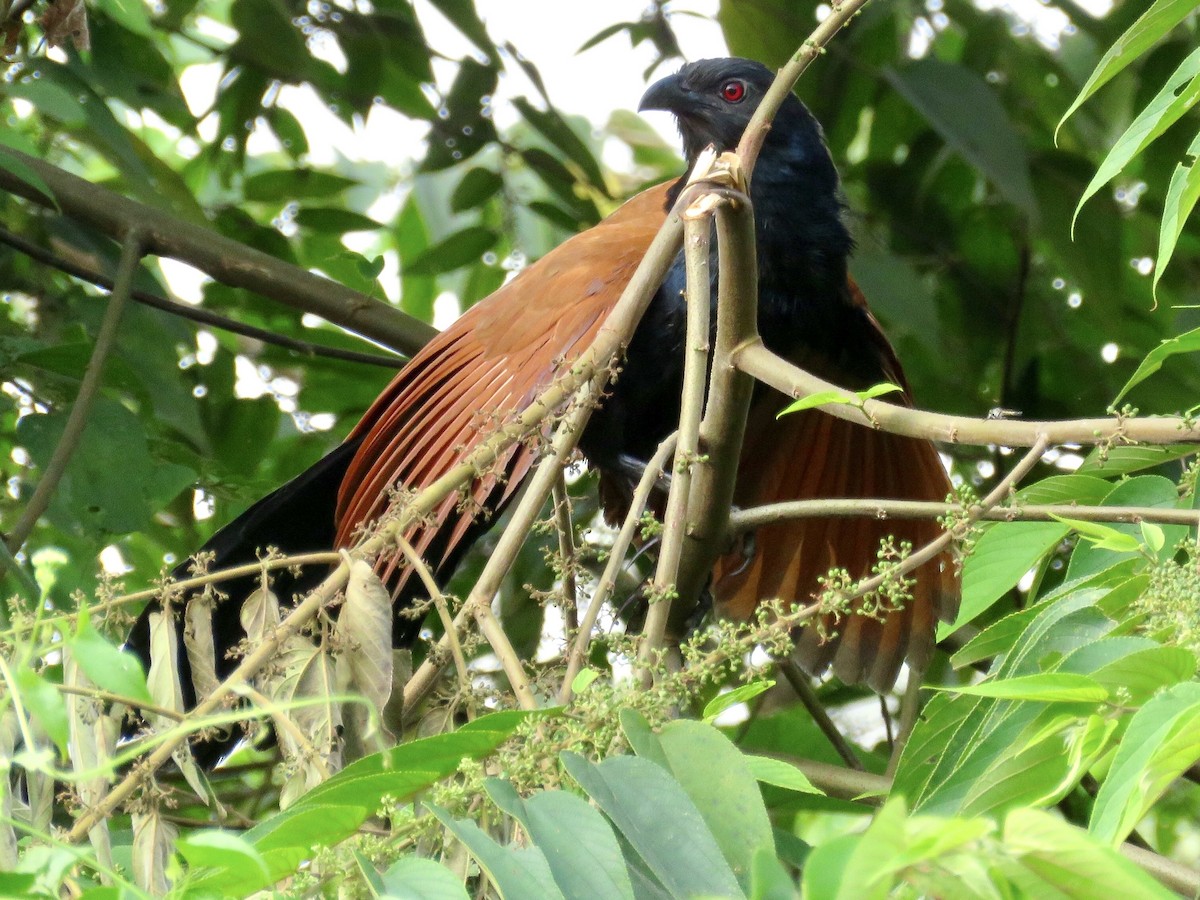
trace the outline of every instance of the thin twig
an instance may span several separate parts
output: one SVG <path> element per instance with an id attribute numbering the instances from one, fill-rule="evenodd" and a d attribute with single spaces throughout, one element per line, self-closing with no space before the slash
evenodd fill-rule
<path id="1" fill-rule="evenodd" d="M 203 308 L 165 298 L 136 288 L 130 292 L 130 297 L 137 302 L 189 320 L 311 356 L 331 358 L 395 369 L 404 363 L 404 357 L 371 353 L 328 346 L 282 335 L 272 331 L 243 323 Z M 35 260 L 73 277 L 109 290 L 113 289 L 113 279 L 101 272 L 53 253 L 5 229 L 0 228 L 0 243 L 6 244 Z"/>
<path id="2" fill-rule="evenodd" d="M 851 768 L 857 770 L 865 770 L 861 760 L 853 748 L 841 733 L 822 704 L 807 675 L 790 658 L 778 661 L 778 668 L 797 695 L 819 728 L 842 759 Z"/>
<path id="3" fill-rule="evenodd" d="M 455 664 L 459 687 L 462 696 L 469 701 L 471 694 L 471 686 L 468 667 L 454 621 L 445 598 L 428 567 L 410 543 L 402 536 L 396 536 L 397 544 L 429 593 L 442 624 L 449 648 Z"/>
<path id="4" fill-rule="evenodd" d="M 95 602 L 90 606 L 91 610 L 108 610 L 157 598 L 167 591 L 181 593 L 227 580 L 296 566 L 338 563 L 341 558 L 340 553 L 333 550 L 274 558 L 227 568 L 203 575 L 162 584 L 152 588 Z M 80 614 L 76 611 L 43 618 L 41 622 L 47 624 L 61 625 L 73 623 Z M 0 631 L 0 639 L 15 638 L 31 631 L 34 627 L 17 625 Z"/>
<path id="5" fill-rule="evenodd" d="M 731 513 L 729 524 L 731 536 L 792 519 L 869 517 L 883 520 L 936 519 L 962 512 L 962 505 L 926 501 L 910 501 L 885 498 L 850 498 L 789 501 L 736 510 Z M 1072 504 L 1032 505 L 1001 505 L 982 512 L 979 519 L 989 521 L 1053 521 L 1056 517 L 1098 522 L 1174 524 L 1196 526 L 1200 517 L 1198 510 L 1149 507 L 1085 506 Z"/>
<path id="6" fill-rule="evenodd" d="M 500 661 L 519 702 L 524 709 L 536 709 L 538 705 L 528 682 L 524 667 L 491 609 L 491 604 L 504 578 L 515 561 L 545 502 L 559 478 L 563 466 L 573 452 L 607 377 L 605 373 L 598 375 L 588 384 L 580 388 L 572 405 L 554 436 L 551 454 L 540 463 L 482 572 L 464 607 L 478 622 L 481 631 Z"/>
<path id="7" fill-rule="evenodd" d="M 582 668 L 599 614 L 609 597 L 625 564 L 625 557 L 638 531 L 642 516 L 650 497 L 657 486 L 660 474 L 675 451 L 677 432 L 673 432 L 659 446 L 647 465 L 633 494 L 627 514 L 609 552 L 605 568 L 594 590 L 585 615 L 575 636 L 563 681 L 558 694 L 558 702 L 565 705 L 572 699 L 572 683 Z"/>
<path id="8" fill-rule="evenodd" d="M 291 717 L 275 710 L 281 710 L 280 706 L 254 688 L 248 682 L 239 687 L 239 692 L 256 705 L 271 718 L 274 727 L 285 732 L 295 741 L 301 757 L 314 763 L 323 780 L 328 780 L 332 774 L 323 755 L 318 752 L 308 737 Z"/>
<path id="9" fill-rule="evenodd" d="M 560 605 L 567 634 L 572 634 L 578 627 L 577 556 L 574 539 L 574 528 L 571 513 L 571 505 L 565 479 L 564 471 L 560 468 L 558 477 L 552 492 L 552 502 L 559 547 L 559 556 L 562 568 Z"/>
<path id="10" fill-rule="evenodd" d="M 62 693 L 80 696 L 102 701 L 108 704 L 120 704 L 130 708 L 172 719 L 176 721 L 182 721 L 186 718 L 184 713 L 136 698 L 96 688 L 79 687 L 55 682 L 53 686 Z"/>
<path id="11" fill-rule="evenodd" d="M 94 399 L 100 386 L 105 362 L 115 342 L 121 317 L 128 300 L 134 274 L 142 255 L 143 236 L 139 230 L 131 229 L 125 234 L 113 290 L 109 297 L 92 353 L 80 383 L 79 391 L 67 417 L 62 434 L 41 478 L 27 504 L 21 517 L 5 540 L 9 550 L 15 553 L 21 548 L 46 510 L 83 436 Z"/>

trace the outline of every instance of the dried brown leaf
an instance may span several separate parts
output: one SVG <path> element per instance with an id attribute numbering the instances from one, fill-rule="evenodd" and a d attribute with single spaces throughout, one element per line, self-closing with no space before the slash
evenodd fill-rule
<path id="1" fill-rule="evenodd" d="M 136 813 L 132 816 L 133 832 L 132 857 L 135 883 L 152 896 L 162 896 L 166 894 L 170 886 L 166 876 L 167 866 L 172 857 L 174 844 L 178 831 L 175 826 L 161 818 L 156 810 L 149 813 Z"/>
<path id="2" fill-rule="evenodd" d="M 278 599 L 272 591 L 258 588 L 247 597 L 240 610 L 240 620 L 249 641 L 252 645 L 262 641 L 265 635 L 280 624 L 280 608 Z"/>
<path id="3" fill-rule="evenodd" d="M 219 685 L 216 669 L 215 647 L 212 623 L 213 601 L 207 592 L 192 598 L 186 605 L 184 642 L 198 704 L 207 698 Z"/>
<path id="4" fill-rule="evenodd" d="M 68 743 L 72 768 L 77 773 L 91 772 L 110 762 L 119 729 L 117 720 L 104 712 L 103 705 L 93 697 L 71 693 L 65 696 L 68 718 Z M 98 802 L 109 790 L 112 780 L 101 771 L 75 782 L 83 807 L 89 807 Z M 64 649 L 63 666 L 64 685 L 72 688 L 89 689 L 95 687 L 79 667 L 68 643 Z M 112 867 L 111 844 L 107 819 L 101 819 L 89 832 L 89 839 L 103 865 Z"/>
<path id="5" fill-rule="evenodd" d="M 184 708 L 178 661 L 178 639 L 175 624 L 171 617 L 162 613 L 151 613 L 150 618 L 150 645 L 151 663 L 147 679 L 147 684 L 151 697 L 158 706 L 182 713 Z M 188 744 L 181 744 L 172 755 L 189 785 L 206 805 L 210 803 L 211 793 L 206 781 L 193 759 Z M 146 718 L 156 731 L 165 731 L 174 726 L 176 721 L 168 717 L 151 713 Z"/>
<path id="6" fill-rule="evenodd" d="M 84 0 L 52 0 L 40 20 L 49 47 L 61 47 L 70 39 L 76 50 L 83 51 L 90 49 L 90 36 Z"/>
<path id="7" fill-rule="evenodd" d="M 352 565 L 346 589 L 346 599 L 338 618 L 338 635 L 349 673 L 348 688 L 365 696 L 380 715 L 386 706 L 393 688 L 393 666 L 391 633 L 392 611 L 390 594 L 372 567 L 364 561 L 356 560 Z"/>

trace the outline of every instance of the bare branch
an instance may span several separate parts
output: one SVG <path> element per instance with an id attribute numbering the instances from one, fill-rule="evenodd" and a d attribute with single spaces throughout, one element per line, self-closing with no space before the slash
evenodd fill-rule
<path id="1" fill-rule="evenodd" d="M 114 288 L 109 298 L 92 353 L 81 381 L 79 391 L 68 415 L 62 435 L 20 519 L 5 540 L 7 547 L 15 554 L 32 532 L 39 518 L 46 510 L 82 438 L 95 396 L 99 388 L 105 362 L 115 342 L 121 317 L 128 299 L 136 267 L 143 254 L 143 235 L 139 230 L 131 229 L 125 233 Z"/>
<path id="2" fill-rule="evenodd" d="M 170 257 L 188 263 L 228 286 L 243 288 L 298 310 L 313 313 L 333 323 L 404 353 L 416 353 L 437 331 L 387 303 L 352 290 L 336 282 L 277 259 L 203 227 L 106 190 L 37 159 L 11 149 L 5 150 L 35 172 L 53 193 L 52 199 L 5 168 L 0 168 L 0 188 L 44 206 L 60 209 L 67 215 L 113 237 L 121 237 L 133 226 L 142 230 L 145 254 Z"/>
<path id="3" fill-rule="evenodd" d="M 832 4 L 831 11 L 781 70 L 749 122 L 737 148 L 737 155 L 741 160 L 747 181 L 751 180 L 751 174 L 773 118 L 798 79 L 812 62 L 823 52 L 826 45 L 866 4 L 869 0 L 844 0 Z"/>
<path id="4" fill-rule="evenodd" d="M 204 308 L 171 300 L 136 288 L 130 291 L 130 297 L 137 302 L 192 321 L 312 356 L 318 356 L 397 369 L 404 361 L 403 357 L 362 352 L 319 344 L 290 337 L 258 327 L 242 323 Z M 106 274 L 55 254 L 5 229 L 0 228 L 0 242 L 8 245 L 35 260 L 76 278 L 109 290 L 113 288 L 113 279 Z"/>
<path id="5" fill-rule="evenodd" d="M 782 502 L 733 511 L 730 516 L 729 525 L 731 536 L 792 519 L 869 517 L 882 520 L 935 519 L 960 512 L 962 507 L 955 504 L 926 501 L 909 501 L 884 498 L 836 498 Z M 979 519 L 990 521 L 1051 521 L 1056 517 L 1098 522 L 1176 524 L 1197 526 L 1200 513 L 1194 510 L 1151 507 L 1085 506 L 1072 504 L 999 506 L 982 512 Z"/>
<path id="6" fill-rule="evenodd" d="M 1043 435 L 1052 443 L 1107 444 L 1136 443 L 1165 444 L 1194 441 L 1200 442 L 1200 421 L 1176 417 L 1113 417 L 1054 421 L 1033 421 L 982 419 L 949 415 L 898 406 L 877 400 L 866 400 L 862 405 L 835 403 L 818 407 L 825 412 L 846 420 L 892 433 L 944 442 L 982 445 L 1031 446 Z M 848 392 L 788 362 L 770 351 L 759 341 L 737 348 L 733 362 L 738 368 L 789 396 L 798 398 L 823 391 Z"/>

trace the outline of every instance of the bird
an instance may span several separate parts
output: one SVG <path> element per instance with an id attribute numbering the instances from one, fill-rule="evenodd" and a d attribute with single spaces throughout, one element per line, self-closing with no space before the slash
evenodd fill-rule
<path id="1" fill-rule="evenodd" d="M 290 554 L 353 545 L 369 524 L 386 514 L 398 491 L 417 491 L 453 468 L 489 435 L 491 425 L 518 414 L 587 348 L 626 286 L 684 184 L 686 176 L 643 190 L 595 226 L 565 241 L 456 319 L 405 364 L 338 449 L 233 520 L 205 545 L 212 570 L 255 560 L 257 551 L 270 545 Z M 911 392 L 895 352 L 847 269 L 852 249 L 838 174 L 817 120 L 797 97 L 789 93 L 772 122 L 750 183 L 758 261 L 758 326 L 770 351 L 846 389 L 861 390 L 886 380 L 902 388 L 892 399 L 911 406 Z M 873 497 L 944 501 L 952 487 L 936 447 L 926 440 L 884 433 L 812 409 L 777 417 L 790 398 L 762 384 L 752 397 L 733 501 L 741 508 L 796 499 Z M 625 349 L 621 370 L 580 437 L 579 448 L 610 489 L 600 493 L 611 514 L 627 493 L 639 462 L 647 461 L 678 421 L 685 341 L 684 263 L 676 259 Z M 870 572 L 885 536 L 920 547 L 940 534 L 936 522 L 860 518 L 792 520 L 758 528 L 749 560 L 735 552 L 717 562 L 709 586 L 716 613 L 737 620 L 748 620 L 764 600 L 809 604 L 823 574 L 837 566 L 856 578 Z M 924 669 L 932 652 L 936 623 L 956 615 L 960 577 L 945 553 L 913 571 L 909 601 L 896 609 L 842 616 L 798 633 L 793 658 L 810 675 L 832 670 L 842 681 L 889 691 L 905 661 Z M 689 169 L 706 148 L 732 152 L 775 76 L 767 66 L 744 58 L 693 61 L 647 88 L 638 107 L 674 115 Z M 468 487 L 469 502 L 452 495 L 406 536 L 443 582 L 464 553 L 512 499 L 539 456 L 536 446 L 518 441 Z M 393 644 L 411 647 L 421 624 L 403 613 L 422 589 L 399 552 L 388 552 L 375 563 L 396 604 Z M 218 674 L 224 676 L 236 665 L 227 652 L 242 636 L 236 603 L 222 603 L 213 610 Z M 323 573 L 276 574 L 274 588 L 279 597 L 301 592 Z M 126 643 L 148 665 L 150 604 L 135 625 Z M 224 585 L 235 600 L 260 586 L 258 575 Z M 183 649 L 179 661 L 185 704 L 196 702 Z"/>

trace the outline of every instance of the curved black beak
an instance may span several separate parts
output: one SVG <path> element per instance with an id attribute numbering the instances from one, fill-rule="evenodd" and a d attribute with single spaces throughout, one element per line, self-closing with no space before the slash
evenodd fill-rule
<path id="1" fill-rule="evenodd" d="M 649 87 L 641 98 L 638 107 L 639 112 L 649 110 L 661 110 L 675 112 L 685 105 L 690 95 L 689 91 L 684 88 L 677 73 L 660 79 Z"/>

